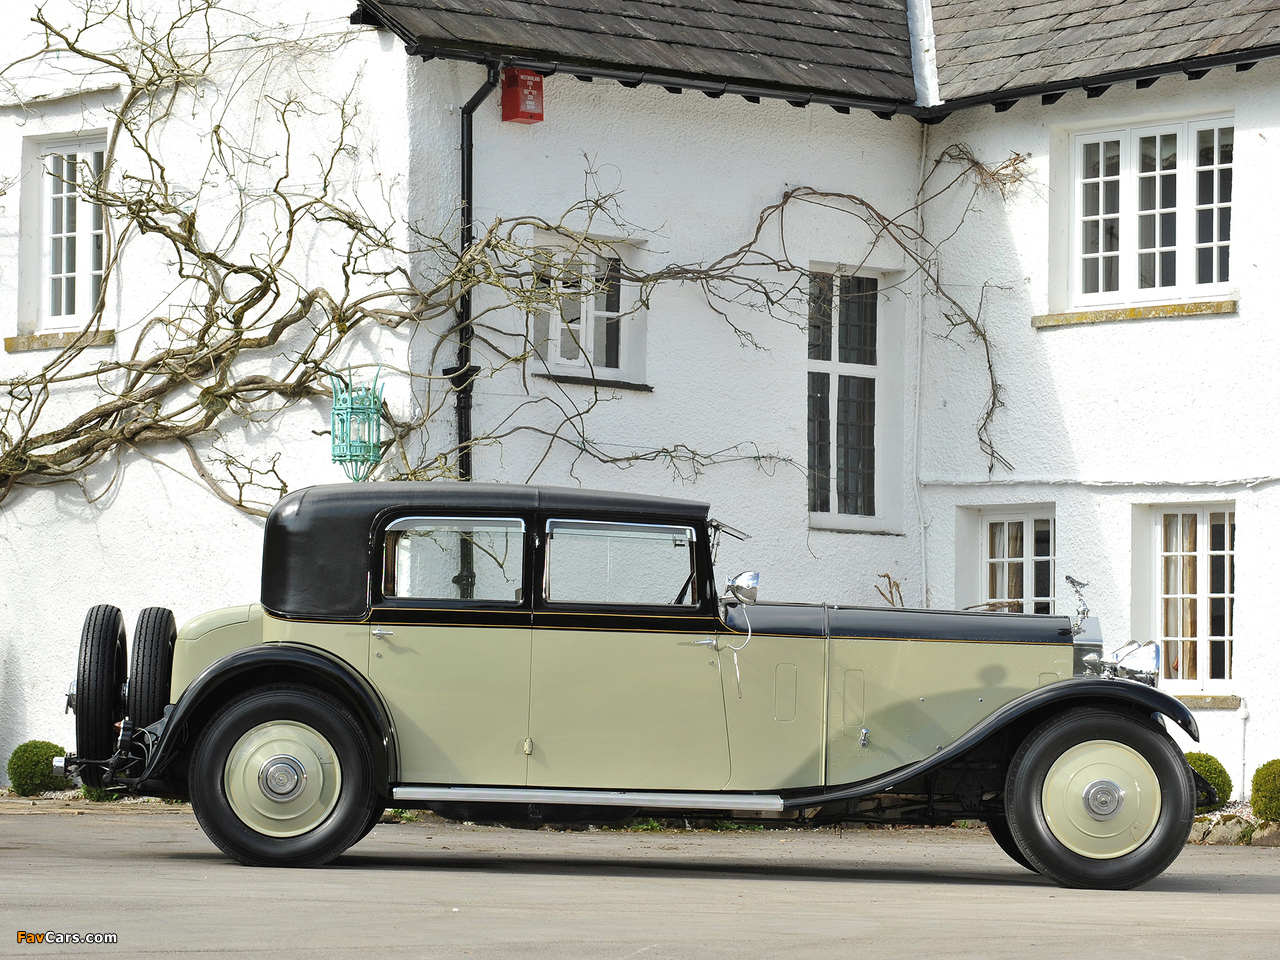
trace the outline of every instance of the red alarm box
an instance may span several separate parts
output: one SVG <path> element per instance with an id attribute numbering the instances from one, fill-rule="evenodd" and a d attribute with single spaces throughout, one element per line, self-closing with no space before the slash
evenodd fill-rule
<path id="1" fill-rule="evenodd" d="M 502 120 L 527 124 L 537 123 L 543 121 L 543 76 L 536 71 L 518 68 L 507 68 L 502 70 L 501 90 Z"/>

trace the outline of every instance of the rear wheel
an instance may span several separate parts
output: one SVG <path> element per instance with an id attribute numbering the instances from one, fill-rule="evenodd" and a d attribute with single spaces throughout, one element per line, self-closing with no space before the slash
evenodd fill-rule
<path id="1" fill-rule="evenodd" d="M 105 604 L 90 608 L 83 625 L 76 675 L 75 700 L 76 754 L 78 758 L 105 763 L 114 755 L 117 738 L 115 724 L 125 716 L 123 689 L 126 677 L 126 640 L 123 616 L 118 608 Z M 105 771 L 101 767 L 87 766 L 80 769 L 80 779 L 89 787 L 102 788 Z"/>
<path id="2" fill-rule="evenodd" d="M 1091 708 L 1076 708 L 1046 722 L 1026 739 L 1011 762 L 1006 783 L 1006 813 L 1012 838 L 1034 869 L 1064 886 L 1127 890 L 1161 874 L 1183 849 L 1194 817 L 1195 792 L 1190 770 L 1177 746 L 1164 731 L 1135 716 Z"/>
<path id="3" fill-rule="evenodd" d="M 372 779 L 372 747 L 361 723 L 344 705 L 312 689 L 292 687 L 271 687 L 248 692 L 230 703 L 210 721 L 196 742 L 188 775 L 192 805 L 200 825 L 219 848 L 244 864 L 260 866 L 317 866 L 332 860 L 365 834 L 379 800 Z"/>
<path id="4" fill-rule="evenodd" d="M 176 639 L 176 623 L 172 611 L 158 607 L 148 607 L 140 613 L 133 636 L 127 700 L 127 714 L 136 728 L 146 727 L 162 718 L 165 707 L 169 704 L 174 644 Z"/>

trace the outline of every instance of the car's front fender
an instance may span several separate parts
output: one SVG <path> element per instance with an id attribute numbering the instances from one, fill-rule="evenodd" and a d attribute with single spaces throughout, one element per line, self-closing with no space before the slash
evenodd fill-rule
<path id="1" fill-rule="evenodd" d="M 787 797 L 783 801 L 788 809 L 803 808 L 887 792 L 962 757 L 990 737 L 1026 719 L 1075 706 L 1092 705 L 1103 707 L 1113 705 L 1166 717 L 1183 729 L 1194 741 L 1199 741 L 1198 726 L 1190 710 L 1179 700 L 1155 688 L 1134 681 L 1115 679 L 1073 679 L 1040 687 L 1012 701 L 994 712 L 952 743 L 929 757 L 870 779 L 850 784 L 833 785 L 821 791 L 811 791 Z"/>

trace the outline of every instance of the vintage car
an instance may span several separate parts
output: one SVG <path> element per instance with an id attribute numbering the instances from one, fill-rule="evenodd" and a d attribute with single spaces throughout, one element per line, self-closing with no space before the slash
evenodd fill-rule
<path id="1" fill-rule="evenodd" d="M 76 711 L 77 753 L 54 762 L 94 786 L 190 800 L 203 830 L 225 853 L 246 864 L 312 866 L 330 861 L 367 834 L 387 806 L 429 809 L 445 817 L 484 822 L 601 822 L 638 816 L 703 817 L 797 825 L 857 821 L 928 824 L 981 819 L 1016 862 L 1068 887 L 1129 888 L 1156 877 L 1176 858 L 1187 839 L 1199 795 L 1212 796 L 1163 727 L 1168 720 L 1198 740 L 1196 721 L 1180 702 L 1101 663 L 1100 633 L 1067 617 L 756 602 L 756 574 L 740 574 L 721 595 L 712 569 L 719 537 L 739 533 L 712 519 L 704 503 L 627 494 L 531 486 L 434 482 L 319 486 L 288 494 L 272 510 L 265 529 L 260 603 L 207 612 L 177 630 L 170 610 L 148 607 L 137 622 L 127 680 L 125 626 L 118 608 L 98 605 L 87 614 L 69 705 Z"/>

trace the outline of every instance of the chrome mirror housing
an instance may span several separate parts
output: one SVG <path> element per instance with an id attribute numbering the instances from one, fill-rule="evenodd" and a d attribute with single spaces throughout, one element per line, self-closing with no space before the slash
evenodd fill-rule
<path id="1" fill-rule="evenodd" d="M 743 604 L 749 605 L 756 603 L 760 574 L 755 571 L 747 571 L 739 574 L 729 580 L 726 586 L 726 595 L 724 599 L 732 598 Z"/>

